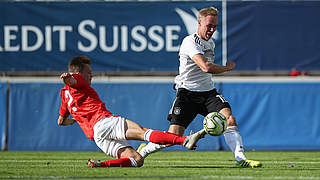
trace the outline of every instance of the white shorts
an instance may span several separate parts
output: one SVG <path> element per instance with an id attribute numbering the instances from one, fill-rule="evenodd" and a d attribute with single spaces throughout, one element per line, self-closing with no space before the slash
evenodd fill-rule
<path id="1" fill-rule="evenodd" d="M 125 118 L 121 117 L 117 117 L 111 116 L 109 117 L 105 117 L 96 123 L 94 127 L 94 138 L 95 142 L 100 149 L 106 154 L 115 158 L 119 158 L 117 153 L 119 149 L 125 147 L 130 146 L 127 142 L 125 138 Z"/>

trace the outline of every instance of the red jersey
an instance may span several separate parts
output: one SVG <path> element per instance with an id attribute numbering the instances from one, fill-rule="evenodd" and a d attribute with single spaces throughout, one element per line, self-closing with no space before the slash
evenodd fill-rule
<path id="1" fill-rule="evenodd" d="M 71 115 L 78 123 L 85 134 L 89 139 L 94 140 L 93 137 L 94 133 L 93 128 L 96 123 L 104 117 L 106 116 L 113 115 L 106 108 L 104 103 L 103 103 L 94 89 L 84 80 L 82 76 L 79 73 L 71 75 L 77 80 L 77 84 L 71 85 L 72 86 L 66 85 L 61 90 L 60 96 L 61 98 L 61 103 L 59 113 L 59 115 L 65 118 Z"/>

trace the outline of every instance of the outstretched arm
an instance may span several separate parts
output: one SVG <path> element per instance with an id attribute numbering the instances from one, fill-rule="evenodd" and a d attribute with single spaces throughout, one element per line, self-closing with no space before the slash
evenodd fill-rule
<path id="1" fill-rule="evenodd" d="M 193 60 L 201 69 L 204 72 L 215 74 L 223 73 L 224 72 L 233 70 L 236 65 L 235 62 L 229 61 L 227 62 L 226 66 L 221 66 L 208 61 L 207 60 L 202 54 L 197 54 L 193 56 Z"/>
<path id="2" fill-rule="evenodd" d="M 75 119 L 69 118 L 64 118 L 61 116 L 59 116 L 58 121 L 57 120 L 58 125 L 65 126 L 69 125 L 73 125 L 76 121 Z"/>

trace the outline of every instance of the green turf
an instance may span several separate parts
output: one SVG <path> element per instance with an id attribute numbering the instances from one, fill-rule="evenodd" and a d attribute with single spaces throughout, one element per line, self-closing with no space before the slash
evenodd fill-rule
<path id="1" fill-rule="evenodd" d="M 110 159 L 100 152 L 0 152 L 0 179 L 154 179 L 214 179 L 280 179 L 316 179 L 320 180 L 320 152 L 245 152 L 249 159 L 259 160 L 263 163 L 263 167 L 254 169 L 248 168 L 236 168 L 232 153 L 223 151 L 205 152 L 190 151 L 188 152 L 160 152 L 153 154 L 146 158 L 144 166 L 140 168 L 94 168 L 96 169 L 87 168 L 86 163 L 87 159 L 90 158 L 105 160 Z"/>

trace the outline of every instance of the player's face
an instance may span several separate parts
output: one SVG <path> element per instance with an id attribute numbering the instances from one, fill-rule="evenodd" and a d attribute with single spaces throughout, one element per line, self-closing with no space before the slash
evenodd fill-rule
<path id="1" fill-rule="evenodd" d="M 211 38 L 213 34 L 216 30 L 218 23 L 218 18 L 217 16 L 213 16 L 209 15 L 210 16 L 202 17 L 198 22 L 198 33 L 202 39 L 207 40 L 207 41 Z"/>
<path id="2" fill-rule="evenodd" d="M 90 86 L 91 82 L 93 76 L 92 73 L 91 66 L 87 64 L 86 63 L 83 69 L 81 73 L 80 71 L 80 73 L 86 82 L 87 82 Z"/>

